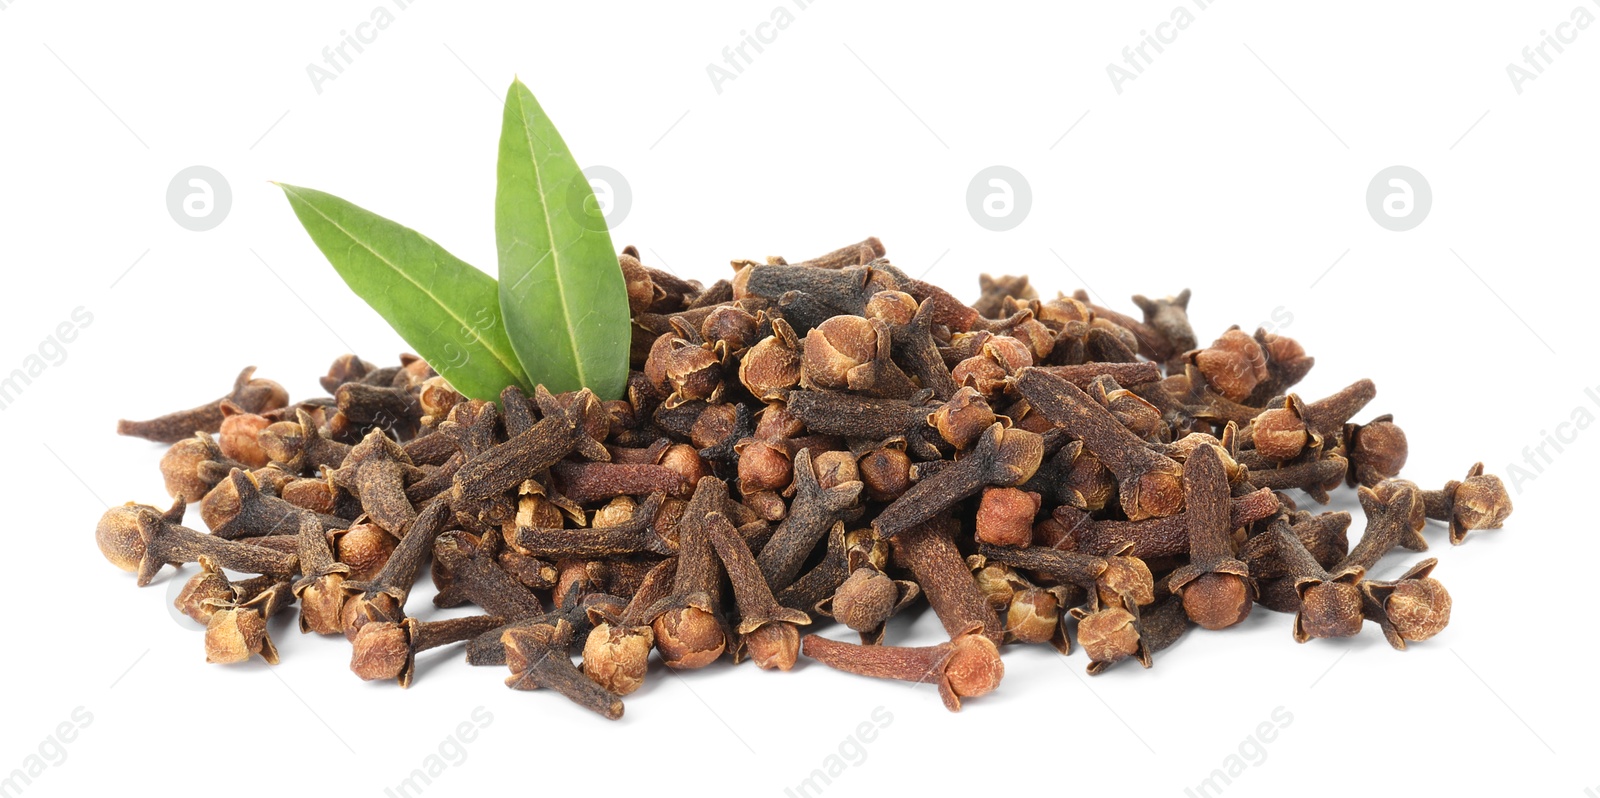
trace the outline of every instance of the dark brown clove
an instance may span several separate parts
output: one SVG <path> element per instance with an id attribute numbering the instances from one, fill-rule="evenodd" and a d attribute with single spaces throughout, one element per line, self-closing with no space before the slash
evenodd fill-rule
<path id="1" fill-rule="evenodd" d="M 1392 415 L 1383 415 L 1365 424 L 1346 424 L 1343 433 L 1344 447 L 1349 464 L 1348 484 L 1372 487 L 1385 480 L 1398 476 L 1405 464 L 1408 454 L 1408 446 L 1404 431 L 1394 423 Z"/>
<path id="2" fill-rule="evenodd" d="M 295 601 L 288 582 L 280 581 L 238 604 L 219 606 L 208 619 L 205 640 L 206 662 L 218 664 L 233 664 L 243 662 L 257 655 L 272 666 L 279 662 L 279 656 L 267 627 L 267 621 Z"/>
<path id="3" fill-rule="evenodd" d="M 756 559 L 731 523 L 718 511 L 705 516 L 706 532 L 731 582 L 739 618 L 736 630 L 742 637 L 735 653 L 736 662 L 747 652 L 761 669 L 791 670 L 799 650 L 798 626 L 811 624 L 810 617 L 803 612 L 783 607 L 776 601 Z"/>
<path id="4" fill-rule="evenodd" d="M 300 603 L 299 627 L 302 633 L 333 634 L 342 631 L 342 610 L 348 595 L 343 588 L 344 581 L 350 577 L 351 568 L 335 559 L 327 533 L 315 519 L 302 516 L 297 547 L 300 575 L 292 585 L 292 593 Z"/>
<path id="5" fill-rule="evenodd" d="M 433 554 L 442 567 L 451 574 L 451 589 L 453 593 L 481 607 L 490 614 L 512 620 L 535 616 L 545 612 L 541 602 L 533 592 L 501 567 L 498 560 L 496 532 L 491 531 L 482 536 L 460 531 L 451 531 L 441 535 L 433 542 Z"/>
<path id="6" fill-rule="evenodd" d="M 1036 369 L 1028 369 L 1017 380 L 1018 388 L 1036 410 L 1082 442 L 1119 479 L 1119 500 L 1130 521 L 1172 515 L 1183 510 L 1181 468 L 1176 461 L 1152 451 L 1079 388 L 1064 379 Z"/>
<path id="7" fill-rule="evenodd" d="M 889 326 L 893 356 L 904 368 L 907 374 L 914 378 L 938 400 L 950 399 L 958 387 L 938 350 L 932 329 L 936 308 L 931 300 L 924 300 L 919 304 L 908 294 L 887 291 L 878 293 L 868 305 L 867 315 L 884 321 Z M 875 311 L 873 303 L 890 294 L 898 295 L 891 302 L 903 296 L 916 309 L 909 319 L 891 321 L 882 310 Z"/>
<path id="8" fill-rule="evenodd" d="M 1415 484 L 1405 480 L 1391 479 L 1381 483 L 1375 488 L 1359 487 L 1358 496 L 1367 520 L 1367 527 L 1361 539 L 1345 558 L 1331 570 L 1337 572 L 1348 569 L 1371 570 L 1383 555 L 1394 548 L 1401 547 L 1418 552 L 1427 550 L 1427 543 L 1420 534 L 1425 522 L 1424 507 L 1420 490 Z"/>
<path id="9" fill-rule="evenodd" d="M 353 640 L 362 625 L 371 621 L 400 622 L 405 616 L 404 607 L 425 555 L 433 548 L 435 539 L 444 529 L 449 516 L 449 504 L 441 497 L 429 503 L 405 531 L 399 543 L 376 576 L 371 581 L 349 580 L 342 585 L 348 596 L 343 608 L 342 622 L 346 637 Z"/>
<path id="10" fill-rule="evenodd" d="M 802 653 L 834 669 L 865 676 L 935 684 L 947 709 L 953 712 L 961 709 L 961 699 L 982 696 L 997 688 L 1005 672 L 995 642 L 974 628 L 956 636 L 949 642 L 923 647 L 866 646 L 835 641 L 812 634 L 805 637 L 802 644 Z"/>
<path id="11" fill-rule="evenodd" d="M 1329 499 L 1327 491 L 1343 482 L 1348 466 L 1344 458 L 1335 454 L 1325 454 L 1322 458 L 1302 461 L 1270 470 L 1250 471 L 1247 478 L 1251 485 L 1278 491 L 1296 488 L 1304 491 L 1319 503 L 1326 504 Z"/>
<path id="12" fill-rule="evenodd" d="M 1379 624 L 1388 642 L 1397 650 L 1405 650 L 1408 642 L 1419 642 L 1432 638 L 1448 625 L 1453 600 L 1440 582 L 1430 577 L 1438 562 L 1430 557 L 1414 566 L 1394 581 L 1363 580 L 1359 585 L 1363 598 L 1366 617 Z"/>
<path id="13" fill-rule="evenodd" d="M 160 469 L 169 497 L 191 503 L 200 502 L 232 468 L 248 470 L 248 466 L 226 457 L 215 439 L 209 433 L 197 432 L 194 436 L 175 442 L 160 460 Z M 202 469 L 202 464 L 213 464 L 210 468 Z"/>
<path id="14" fill-rule="evenodd" d="M 268 426 L 260 435 L 260 444 L 271 460 L 296 473 L 313 476 L 324 468 L 335 468 L 342 464 L 352 448 L 349 444 L 341 443 L 325 436 L 307 411 L 299 410 L 295 421 L 281 421 Z"/>
<path id="15" fill-rule="evenodd" d="M 203 500 L 200 507 L 202 520 L 216 537 L 227 540 L 296 533 L 301 517 L 311 517 L 327 529 L 341 528 L 349 525 L 344 519 L 308 512 L 264 491 L 260 479 L 252 472 L 233 469 L 226 480 L 218 484 Z"/>
<path id="16" fill-rule="evenodd" d="M 686 496 L 691 492 L 693 483 L 687 480 L 677 471 L 664 465 L 648 464 L 622 464 L 610 462 L 561 462 L 551 468 L 560 492 L 570 500 L 580 503 L 590 503 L 626 495 L 645 495 L 657 491 L 676 496 Z"/>
<path id="17" fill-rule="evenodd" d="M 1258 591 L 1246 564 L 1233 555 L 1228 483 L 1217 448 L 1206 444 L 1192 452 L 1184 463 L 1185 516 L 1188 525 L 1190 562 L 1174 571 L 1168 580 L 1169 589 L 1181 598 L 1190 619 L 1205 629 L 1217 630 L 1238 624 L 1248 617 Z"/>
<path id="18" fill-rule="evenodd" d="M 246 413 L 256 413 L 283 407 L 288 404 L 288 395 L 281 385 L 273 381 L 254 377 L 255 367 L 251 366 L 241 371 L 228 395 L 191 409 L 179 411 L 146 421 L 119 420 L 117 427 L 118 435 L 133 436 L 164 443 L 175 443 L 199 432 L 216 433 L 220 431 L 223 419 L 222 402 L 230 402 Z"/>
<path id="19" fill-rule="evenodd" d="M 654 632 L 646 616 L 649 609 L 671 592 L 678 561 L 668 558 L 649 570 L 625 608 L 618 614 L 604 607 L 596 607 L 587 614 L 595 622 L 586 639 L 583 651 L 582 670 L 588 677 L 607 690 L 621 696 L 631 694 L 641 686 L 647 673 L 649 655 L 655 641 Z"/>
<path id="20" fill-rule="evenodd" d="M 1038 547 L 1020 549 L 979 543 L 979 553 L 992 560 L 1076 585 L 1094 596 L 1094 606 L 1119 607 L 1130 611 L 1154 601 L 1154 581 L 1148 566 L 1141 560 L 1121 552 L 1105 557 Z"/>
<path id="21" fill-rule="evenodd" d="M 1189 554 L 1189 547 L 1187 511 L 1171 516 L 1138 521 L 1096 520 L 1086 513 L 1068 505 L 1053 510 L 1053 518 L 1062 531 L 1062 536 L 1046 544 L 1059 548 L 1103 556 L 1131 545 L 1130 555 L 1145 559 Z M 1228 525 L 1230 529 L 1240 528 L 1269 517 L 1280 510 L 1280 502 L 1270 489 L 1263 488 L 1230 499 Z"/>
<path id="22" fill-rule="evenodd" d="M 181 526 L 185 505 L 181 500 L 164 513 L 153 507 L 132 502 L 107 510 L 96 526 L 96 541 L 103 555 L 116 567 L 137 574 L 137 585 L 147 586 L 163 565 L 178 565 L 197 561 L 200 556 L 207 556 L 216 566 L 236 571 L 287 577 L 297 572 L 298 564 L 294 555 L 201 533 Z"/>
<path id="23" fill-rule="evenodd" d="M 364 625 L 353 640 L 350 669 L 364 681 L 395 681 L 403 688 L 409 687 L 415 677 L 415 658 L 417 653 L 468 639 L 503 625 L 504 619 L 487 614 L 428 622 L 409 617 L 398 623 L 374 622 Z"/>
<path id="24" fill-rule="evenodd" d="M 821 485 L 814 470 L 811 450 L 803 449 L 798 453 L 794 467 L 794 485 L 796 494 L 788 516 L 782 521 L 761 551 L 758 559 L 760 571 L 773 589 L 781 590 L 793 582 L 811 551 L 833 525 L 844 519 L 857 507 L 863 485 L 858 479 L 825 488 Z"/>
<path id="25" fill-rule="evenodd" d="M 512 515 L 507 494 L 524 480 L 547 469 L 575 450 L 592 460 L 609 460 L 609 453 L 587 433 L 584 426 L 586 414 L 599 411 L 599 404 L 592 394 L 584 391 L 568 406 L 560 407 L 548 393 L 540 392 L 541 403 L 550 406 L 546 416 L 525 433 L 484 451 L 468 460 L 456 474 L 450 496 L 456 512 L 495 523 L 504 522 Z"/>
<path id="26" fill-rule="evenodd" d="M 622 716 L 624 708 L 620 698 L 589 679 L 570 659 L 569 649 L 576 630 L 566 619 L 558 619 L 553 623 L 507 629 L 502 635 L 507 665 L 511 672 L 505 683 L 513 689 L 524 690 L 546 688 L 556 691 L 575 703 L 614 721 Z"/>
<path id="27" fill-rule="evenodd" d="M 202 625 L 208 624 L 210 619 L 218 610 L 247 601 L 278 582 L 279 577 L 268 575 L 259 576 L 235 582 L 229 578 L 223 570 L 204 555 L 199 558 L 200 571 L 186 581 L 173 605 L 185 615 Z"/>
<path id="28" fill-rule="evenodd" d="M 525 527 L 519 524 L 510 544 L 523 554 L 550 559 L 603 557 L 646 552 L 663 555 L 675 554 L 675 547 L 655 531 L 653 524 L 665 500 L 664 494 L 654 493 L 634 509 L 627 520 L 614 524 L 583 529 Z"/>
<path id="29" fill-rule="evenodd" d="M 425 477 L 426 473 L 413 465 L 401 446 L 380 429 L 373 429 L 349 454 L 341 466 L 328 472 L 332 481 L 357 497 L 368 517 L 384 529 L 396 534 L 409 527 L 417 513 L 406 494 L 406 486 Z"/>
<path id="30" fill-rule="evenodd" d="M 1287 520 L 1281 517 L 1274 520 L 1265 533 L 1269 538 L 1273 554 L 1286 576 L 1272 581 L 1290 596 L 1287 601 L 1273 596 L 1274 590 L 1262 589 L 1262 603 L 1271 608 L 1295 613 L 1293 632 L 1295 641 L 1302 643 L 1314 638 L 1350 637 L 1359 633 L 1363 620 L 1363 600 L 1358 585 L 1365 573 L 1361 567 L 1352 567 L 1329 572 L 1320 566 L 1292 531 Z"/>
<path id="31" fill-rule="evenodd" d="M 713 663 L 726 648 L 727 640 L 720 613 L 720 574 L 706 524 L 709 516 L 720 511 L 728 502 L 726 484 L 713 477 L 703 477 L 677 525 L 679 553 L 673 591 L 649 611 L 658 649 L 666 666 L 678 669 L 694 669 Z"/>
<path id="32" fill-rule="evenodd" d="M 1499 529 L 1512 511 L 1512 504 L 1503 482 L 1497 476 L 1485 474 L 1482 462 L 1474 464 L 1463 481 L 1448 481 L 1443 489 L 1422 491 L 1427 518 L 1448 522 L 1450 531 L 1450 541 L 1455 546 L 1464 542 L 1469 531 L 1484 529 Z"/>
<path id="33" fill-rule="evenodd" d="M 977 586 L 954 540 L 959 524 L 949 515 L 940 515 L 901 532 L 890 539 L 895 563 L 910 572 L 948 633 L 954 637 L 966 630 L 975 628 L 996 643 L 1003 642 L 1004 629 L 996 613 Z"/>
<path id="34" fill-rule="evenodd" d="M 1043 440 L 1038 434 L 996 423 L 989 428 L 968 455 L 918 482 L 883 510 L 872 523 L 878 537 L 888 538 L 934 517 L 988 486 L 1011 487 L 1027 481 L 1037 470 L 1043 458 Z"/>
<path id="35" fill-rule="evenodd" d="M 879 568 L 864 561 L 835 589 L 832 595 L 816 604 L 816 612 L 833 618 L 859 633 L 862 643 L 875 645 L 881 643 L 889 619 L 916 600 L 921 594 L 920 587 L 913 581 L 892 579 Z"/>
<path id="36" fill-rule="evenodd" d="M 358 383 L 345 383 L 335 391 L 337 412 L 328 420 L 330 431 L 335 438 L 349 442 L 361 439 L 375 429 L 379 429 L 400 439 L 408 439 L 415 436 L 419 430 L 423 413 L 418 397 L 407 387 Z"/>

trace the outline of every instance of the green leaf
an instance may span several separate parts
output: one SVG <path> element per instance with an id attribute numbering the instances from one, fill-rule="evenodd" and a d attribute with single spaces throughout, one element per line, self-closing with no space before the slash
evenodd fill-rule
<path id="1" fill-rule="evenodd" d="M 529 387 L 498 317 L 499 302 L 495 279 L 457 258 L 426 236 L 327 193 L 279 183 L 308 234 L 353 291 L 379 313 L 409 345 L 466 397 L 495 400 L 503 388 L 513 384 Z"/>
<path id="2" fill-rule="evenodd" d="M 621 397 L 627 381 L 631 328 L 626 287 L 608 231 L 588 182 L 556 130 L 526 86 L 516 79 L 507 94 L 499 150 L 495 224 L 499 258 L 500 303 L 510 341 L 529 379 L 557 393 L 587 387 L 604 400 Z"/>

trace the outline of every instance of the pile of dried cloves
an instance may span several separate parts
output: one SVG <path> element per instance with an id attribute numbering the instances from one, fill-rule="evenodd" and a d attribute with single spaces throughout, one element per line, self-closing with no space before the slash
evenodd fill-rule
<path id="1" fill-rule="evenodd" d="M 358 677 L 410 683 L 418 651 L 463 642 L 469 664 L 507 667 L 512 689 L 550 688 L 611 719 L 647 676 L 652 649 L 665 668 L 702 668 L 725 656 L 787 671 L 802 654 L 840 671 L 936 684 L 949 709 L 1000 684 L 1002 644 L 1048 643 L 1067 653 L 1076 637 L 1096 674 L 1127 658 L 1145 665 L 1193 625 L 1219 630 L 1241 622 L 1257 604 L 1292 615 L 1294 639 L 1353 636 L 1370 620 L 1398 650 L 1445 627 L 1452 604 L 1429 559 L 1391 582 L 1365 576 L 1391 548 L 1425 549 L 1425 519 L 1447 522 L 1451 542 L 1502 523 L 1512 508 L 1502 482 L 1478 467 L 1432 491 L 1397 477 L 1407 458 L 1407 437 L 1389 416 L 1353 423 L 1376 393 L 1368 379 L 1309 403 L 1290 391 L 1314 363 L 1291 338 L 1233 328 L 1201 348 L 1187 321 L 1188 292 L 1158 301 L 1134 296 L 1142 321 L 1075 296 L 1041 300 L 1025 277 L 986 278 L 973 305 L 892 266 L 876 238 L 804 262 L 734 262 L 734 276 L 707 287 L 643 265 L 632 247 L 620 256 L 635 326 L 627 398 L 506 388 L 498 403 L 465 399 L 417 357 L 383 368 L 346 354 L 321 381 L 331 396 L 291 404 L 281 386 L 245 370 L 225 398 L 148 422 L 122 422 L 119 432 L 172 444 L 160 463 L 172 509 L 130 504 L 107 511 L 95 533 L 104 555 L 146 585 L 164 564 L 201 563 L 176 605 L 206 627 L 205 654 L 213 663 L 278 658 L 265 621 L 298 604 L 301 631 L 346 636 Z M 894 614 L 925 598 L 951 638 L 932 647 L 882 645 Z M 1356 486 L 1367 525 L 1354 548 L 1347 543 L 1350 514 L 1299 510 L 1304 496 L 1324 504 L 1339 485 Z M 478 615 L 430 621 L 407 596 L 429 561 L 438 607 L 477 606 Z M 859 644 L 800 632 L 832 618 L 860 635 Z M 209 535 L 181 526 L 186 504 L 195 502 Z"/>

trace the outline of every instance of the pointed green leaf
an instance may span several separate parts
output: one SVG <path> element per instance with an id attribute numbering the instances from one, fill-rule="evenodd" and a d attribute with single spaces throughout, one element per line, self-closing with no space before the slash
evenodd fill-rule
<path id="1" fill-rule="evenodd" d="M 626 287 L 608 231 L 590 186 L 557 131 L 526 86 L 515 80 L 506 96 L 499 153 L 495 227 L 499 256 L 500 303 L 509 339 L 529 379 L 557 392 L 587 387 L 604 400 L 621 397 L 627 380 L 631 329 Z"/>
<path id="2" fill-rule="evenodd" d="M 495 400 L 504 387 L 514 384 L 529 388 L 499 318 L 498 292 L 494 278 L 455 257 L 426 236 L 332 195 L 306 188 L 279 184 L 308 234 L 353 291 L 379 313 L 409 345 L 466 397 Z"/>

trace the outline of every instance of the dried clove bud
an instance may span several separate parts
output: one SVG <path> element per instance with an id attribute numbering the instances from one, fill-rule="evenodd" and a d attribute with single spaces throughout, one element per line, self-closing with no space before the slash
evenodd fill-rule
<path id="1" fill-rule="evenodd" d="M 956 636 L 951 641 L 934 646 L 915 648 L 858 645 L 830 640 L 814 634 L 805 636 L 802 645 L 802 653 L 832 668 L 865 676 L 935 684 L 947 709 L 953 712 L 961 709 L 961 699 L 982 696 L 997 688 L 1005 672 L 995 642 L 973 630 Z"/>
<path id="2" fill-rule="evenodd" d="M 210 434 L 198 431 L 194 436 L 176 442 L 163 456 L 160 462 L 160 469 L 167 492 L 171 498 L 189 503 L 199 502 L 214 488 L 220 479 L 212 479 L 202 472 L 200 466 L 205 463 L 215 463 L 216 468 L 206 470 L 213 474 L 220 469 L 223 475 L 236 468 L 243 470 L 249 468 L 245 464 L 230 460 L 223 454 L 220 446 Z"/>
<path id="3" fill-rule="evenodd" d="M 284 407 L 288 404 L 288 395 L 281 385 L 270 380 L 252 377 L 256 368 L 252 366 L 241 371 L 235 381 L 233 389 L 228 395 L 191 409 L 176 412 L 146 421 L 119 420 L 117 430 L 118 434 L 143 438 L 162 443 L 174 443 L 192 436 L 197 432 L 219 433 L 224 418 L 222 402 L 230 402 L 245 413 L 257 413 Z"/>
<path id="4" fill-rule="evenodd" d="M 1449 522 L 1452 545 L 1460 545 L 1471 530 L 1500 528 L 1513 509 L 1511 501 L 1503 483 L 1498 476 L 1485 474 L 1481 461 L 1470 469 L 1464 481 L 1449 481 L 1442 490 L 1422 491 L 1427 518 Z"/>
<path id="5" fill-rule="evenodd" d="M 1239 623 L 1249 616 L 1257 591 L 1246 564 L 1235 557 L 1232 548 L 1228 483 L 1217 447 L 1206 445 L 1195 450 L 1184 463 L 1185 516 L 1188 523 L 1190 563 L 1177 569 L 1168 580 L 1170 591 L 1181 597 L 1185 611 L 1191 620 L 1206 629 L 1219 630 Z"/>
<path id="6" fill-rule="evenodd" d="M 710 540 L 731 582 L 740 619 L 736 630 L 743 638 L 740 645 L 762 669 L 791 670 L 798 654 L 799 642 L 798 626 L 811 624 L 810 618 L 803 612 L 782 607 L 773 597 L 771 590 L 754 556 L 736 530 L 719 511 L 706 515 L 705 523 Z M 735 660 L 740 659 L 741 650 L 735 649 Z"/>
<path id="7" fill-rule="evenodd" d="M 1040 509 L 1042 498 L 1040 494 L 1012 488 L 999 488 L 991 487 L 984 489 L 976 517 L 976 536 L 982 542 L 1003 546 L 1027 546 L 1031 543 L 1034 518 Z"/>
<path id="8" fill-rule="evenodd" d="M 472 638 L 486 631 L 503 625 L 504 619 L 495 616 L 480 615 L 424 623 L 414 618 L 406 618 L 399 623 L 373 622 L 362 627 L 352 642 L 351 671 L 365 681 L 396 681 L 402 688 L 409 687 L 415 675 L 415 658 L 417 653 Z"/>
<path id="9" fill-rule="evenodd" d="M 1016 428 L 1007 429 L 997 422 L 987 430 L 972 451 L 962 459 L 921 480 L 883 510 L 872 523 L 877 536 L 887 538 L 942 513 L 957 503 L 977 493 L 985 486 L 1010 487 L 1026 482 L 1037 470 L 1043 458 L 1043 441 L 1039 435 Z"/>
<path id="10" fill-rule="evenodd" d="M 557 619 L 555 623 L 507 629 L 502 635 L 508 668 L 512 671 L 505 684 L 516 690 L 550 688 L 581 706 L 614 721 L 622 716 L 624 708 L 619 697 L 607 691 L 584 675 L 570 660 L 568 650 L 574 635 L 573 625 L 565 619 Z"/>
<path id="11" fill-rule="evenodd" d="M 295 601 L 287 583 L 280 581 L 241 603 L 218 607 L 208 619 L 205 640 L 206 662 L 220 664 L 233 664 L 246 661 L 257 654 L 270 665 L 279 663 L 278 653 L 267 628 L 267 620 Z"/>
<path id="12" fill-rule="evenodd" d="M 1366 424 L 1346 424 L 1344 430 L 1345 449 L 1349 463 L 1348 484 L 1372 487 L 1386 479 L 1396 477 L 1404 466 L 1409 451 L 1404 431 L 1394 423 L 1392 415 L 1383 415 Z"/>
<path id="13" fill-rule="evenodd" d="M 116 567 L 137 574 L 137 585 L 147 586 L 164 564 L 180 565 L 207 556 L 216 566 L 242 572 L 287 576 L 295 573 L 298 567 L 297 558 L 269 549 L 207 535 L 181 526 L 185 504 L 180 500 L 164 513 L 152 507 L 131 502 L 107 510 L 96 527 L 96 541 L 103 555 Z"/>
<path id="14" fill-rule="evenodd" d="M 1028 369 L 1017 380 L 1018 388 L 1036 410 L 1079 440 L 1119 479 L 1119 501 L 1130 521 L 1172 515 L 1184 509 L 1181 470 L 1178 463 L 1147 448 L 1106 410 L 1068 381 L 1037 369 Z"/>
<path id="15" fill-rule="evenodd" d="M 966 630 L 976 629 L 998 644 L 1003 638 L 1003 628 L 995 611 L 977 585 L 954 541 L 959 524 L 948 515 L 940 515 L 890 538 L 895 564 L 909 570 L 948 633 L 954 637 Z"/>
<path id="16" fill-rule="evenodd" d="M 394 534 L 408 528 L 417 514 L 406 493 L 406 486 L 427 475 L 411 463 L 403 448 L 380 429 L 374 429 L 352 449 L 340 467 L 329 472 L 330 479 L 337 485 L 349 491 L 359 499 L 367 516 L 380 526 Z"/>

